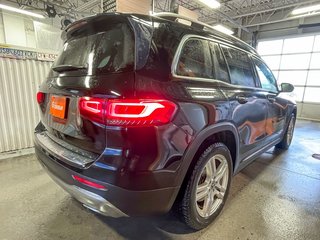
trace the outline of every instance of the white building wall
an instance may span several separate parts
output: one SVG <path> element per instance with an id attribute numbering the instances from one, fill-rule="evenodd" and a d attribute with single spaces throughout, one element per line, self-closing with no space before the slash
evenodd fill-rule
<path id="1" fill-rule="evenodd" d="M 5 58 L 0 58 L 0 153 L 4 152 L 29 148 L 33 146 L 33 135 L 34 129 L 39 119 L 39 112 L 36 100 L 36 93 L 39 85 L 46 77 L 52 62 L 32 60 L 24 60 Z"/>
<path id="2" fill-rule="evenodd" d="M 0 13 L 0 44 L 3 43 L 5 43 L 4 27 L 3 20 L 1 12 Z"/>
<path id="3" fill-rule="evenodd" d="M 0 153 L 24 149 L 33 147 L 33 135 L 34 129 L 39 120 L 39 112 L 36 100 L 36 94 L 38 87 L 42 81 L 44 81 L 52 64 L 52 61 L 45 61 L 26 59 L 20 59 L 14 56 L 3 57 L 3 53 L 0 57 Z M 42 53 L 56 54 L 62 45 L 60 38 L 61 30 L 53 20 L 49 19 L 44 19 L 43 24 L 35 23 L 31 17 L 0 10 L 0 48 L 5 49 L 14 49 Z M 42 37 L 40 43 L 37 37 L 37 29 Z M 41 60 L 47 59 L 43 54 Z M 48 41 L 46 42 L 46 36 Z"/>

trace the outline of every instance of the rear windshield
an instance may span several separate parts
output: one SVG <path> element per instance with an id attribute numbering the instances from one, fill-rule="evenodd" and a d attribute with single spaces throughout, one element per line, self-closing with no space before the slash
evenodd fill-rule
<path id="1" fill-rule="evenodd" d="M 75 35 L 66 42 L 65 43 L 63 49 L 53 67 L 65 65 L 69 65 L 78 67 L 80 66 L 88 70 L 87 74 L 90 75 L 100 73 L 111 73 L 125 71 L 130 71 L 134 69 L 134 39 L 133 32 L 126 23 L 119 23 L 117 24 L 113 24 L 109 28 L 104 26 L 104 30 L 94 33 L 93 29 L 87 33 L 79 31 L 80 34 Z"/>

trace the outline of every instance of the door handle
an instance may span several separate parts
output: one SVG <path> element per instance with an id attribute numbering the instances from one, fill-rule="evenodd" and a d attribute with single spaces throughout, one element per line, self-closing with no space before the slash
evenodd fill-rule
<path id="1" fill-rule="evenodd" d="M 237 101 L 241 104 L 244 104 L 248 102 L 248 98 L 244 96 L 238 96 L 236 97 Z"/>
<path id="2" fill-rule="evenodd" d="M 276 99 L 274 96 L 270 95 L 268 95 L 267 98 L 271 103 L 273 103 L 277 100 Z"/>

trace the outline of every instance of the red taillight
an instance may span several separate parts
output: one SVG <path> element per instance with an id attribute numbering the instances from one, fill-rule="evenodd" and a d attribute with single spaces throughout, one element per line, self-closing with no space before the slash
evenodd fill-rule
<path id="1" fill-rule="evenodd" d="M 37 100 L 38 104 L 40 104 L 44 103 L 45 99 L 45 93 L 41 92 L 38 92 L 37 95 Z"/>
<path id="2" fill-rule="evenodd" d="M 79 103 L 79 107 L 81 116 L 92 121 L 108 125 L 119 126 L 144 126 L 148 125 L 151 126 L 167 124 L 171 121 L 178 107 L 174 103 L 167 100 L 143 99 L 112 99 L 106 100 L 98 98 L 81 97 Z"/>
<path id="3" fill-rule="evenodd" d="M 91 120 L 98 123 L 105 124 L 104 115 L 105 104 L 105 100 L 103 99 L 98 98 L 82 97 L 79 101 L 79 108 L 80 114 L 83 118 Z"/>
<path id="4" fill-rule="evenodd" d="M 170 122 L 177 108 L 175 104 L 167 100 L 139 99 L 129 100 L 124 99 L 120 100 L 108 100 L 106 115 L 107 125 L 133 126 L 157 125 L 161 125 L 166 124 Z"/>
<path id="5" fill-rule="evenodd" d="M 102 190 L 106 190 L 107 188 L 104 186 L 94 182 L 88 180 L 78 176 L 74 175 L 72 175 L 73 179 L 85 185 L 98 189 Z"/>

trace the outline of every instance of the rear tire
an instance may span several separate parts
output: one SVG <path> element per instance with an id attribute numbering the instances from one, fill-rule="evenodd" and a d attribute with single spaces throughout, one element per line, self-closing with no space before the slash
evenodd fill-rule
<path id="1" fill-rule="evenodd" d="M 228 195 L 232 176 L 232 159 L 228 148 L 223 143 L 215 143 L 210 146 L 202 153 L 193 170 L 188 180 L 186 188 L 179 206 L 179 209 L 185 223 L 190 227 L 197 230 L 203 229 L 213 222 L 222 210 Z"/>
<path id="2" fill-rule="evenodd" d="M 294 131 L 295 123 L 295 116 L 293 113 L 290 118 L 288 126 L 281 142 L 276 145 L 276 148 L 286 150 L 289 148 L 292 141 Z"/>

